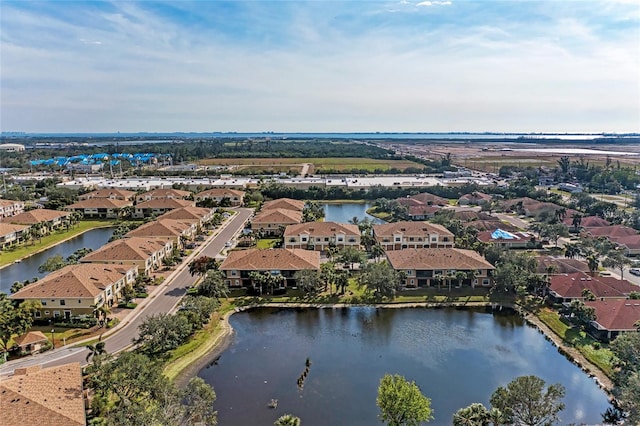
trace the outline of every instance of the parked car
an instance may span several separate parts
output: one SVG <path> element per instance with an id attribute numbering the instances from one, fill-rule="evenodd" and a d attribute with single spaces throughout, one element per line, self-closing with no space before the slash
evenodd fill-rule
<path id="1" fill-rule="evenodd" d="M 640 269 L 638 268 L 632 268 L 628 271 L 633 275 L 640 276 Z"/>

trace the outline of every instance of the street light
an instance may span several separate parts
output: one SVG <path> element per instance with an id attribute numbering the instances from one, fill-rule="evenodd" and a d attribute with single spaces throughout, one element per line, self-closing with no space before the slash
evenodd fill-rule
<path id="1" fill-rule="evenodd" d="M 52 344 L 52 348 L 55 349 L 54 332 L 56 331 L 53 329 L 51 330 L 52 338 L 51 340 Z"/>

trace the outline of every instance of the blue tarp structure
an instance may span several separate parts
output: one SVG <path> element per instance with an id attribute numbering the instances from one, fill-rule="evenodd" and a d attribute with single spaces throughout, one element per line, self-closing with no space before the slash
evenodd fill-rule
<path id="1" fill-rule="evenodd" d="M 492 240 L 493 239 L 514 239 L 517 237 L 516 236 L 506 231 L 500 229 L 496 229 L 491 235 Z"/>

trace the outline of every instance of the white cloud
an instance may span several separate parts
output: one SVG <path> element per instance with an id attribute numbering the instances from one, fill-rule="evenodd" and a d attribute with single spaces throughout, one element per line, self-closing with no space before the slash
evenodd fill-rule
<path id="1" fill-rule="evenodd" d="M 417 3 L 416 6 L 420 7 L 439 6 L 450 5 L 453 3 L 450 1 L 422 1 L 424 2 Z"/>

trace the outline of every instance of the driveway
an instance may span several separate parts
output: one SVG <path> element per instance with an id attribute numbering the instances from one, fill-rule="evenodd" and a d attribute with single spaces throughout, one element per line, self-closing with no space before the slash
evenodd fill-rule
<path id="1" fill-rule="evenodd" d="M 188 288 L 196 283 L 197 277 L 192 277 L 188 270 L 188 259 L 176 271 L 173 277 L 169 279 L 164 283 L 138 307 L 132 316 L 117 326 L 113 334 L 103 340 L 106 342 L 105 348 L 108 353 L 116 353 L 129 347 L 138 334 L 138 327 L 147 317 L 157 313 L 170 312 L 185 294 Z M 85 347 L 75 347 L 71 346 L 50 351 L 30 357 L 8 362 L 0 367 L 0 376 L 12 373 L 15 369 L 40 364 L 43 368 L 74 362 L 78 362 L 82 365 L 86 364 L 85 359 L 88 352 Z M 253 212 L 252 209 L 239 208 L 236 215 L 232 218 L 219 230 L 217 234 L 207 241 L 197 254 L 197 256 L 205 255 L 211 257 L 217 256 L 233 236 L 242 229 Z"/>

